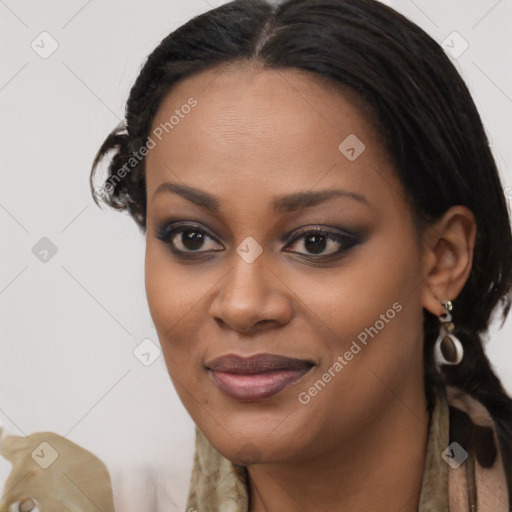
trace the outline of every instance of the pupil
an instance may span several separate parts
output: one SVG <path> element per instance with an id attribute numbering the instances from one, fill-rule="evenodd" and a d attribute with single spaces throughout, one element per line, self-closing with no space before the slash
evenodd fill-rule
<path id="1" fill-rule="evenodd" d="M 185 247 L 190 250 L 194 250 L 198 249 L 202 246 L 203 242 L 203 235 L 194 231 L 187 231 L 182 233 L 182 242 Z"/>
<path id="2" fill-rule="evenodd" d="M 314 234 L 316 235 L 311 235 L 307 237 L 305 241 L 306 249 L 310 252 L 318 254 L 322 252 L 325 248 L 326 242 L 326 237 L 322 235 L 318 235 Z"/>

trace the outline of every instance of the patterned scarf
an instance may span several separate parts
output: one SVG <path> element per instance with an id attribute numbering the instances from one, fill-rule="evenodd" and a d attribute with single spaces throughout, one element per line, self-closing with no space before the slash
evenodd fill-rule
<path id="1" fill-rule="evenodd" d="M 510 512 L 507 481 L 493 420 L 485 407 L 477 400 L 450 385 L 435 395 L 435 401 L 430 420 L 426 456 L 418 512 Z M 202 432 L 196 426 L 196 435 L 194 460 L 186 508 L 185 512 L 249 512 L 248 476 L 246 467 L 232 463 L 213 448 Z"/>

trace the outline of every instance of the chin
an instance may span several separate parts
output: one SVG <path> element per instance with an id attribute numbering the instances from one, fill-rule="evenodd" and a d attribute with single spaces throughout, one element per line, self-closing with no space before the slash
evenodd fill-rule
<path id="1" fill-rule="evenodd" d="M 269 435 L 269 430 L 254 432 L 246 432 L 237 436 L 230 436 L 225 430 L 220 436 L 217 430 L 213 436 L 209 436 L 209 431 L 199 427 L 210 441 L 210 444 L 222 455 L 233 463 L 245 466 L 256 464 L 284 461 L 292 458 L 302 451 L 303 447 L 296 444 L 290 444 L 290 439 L 297 439 L 297 435 L 291 438 L 287 434 L 284 438 L 275 433 Z"/>

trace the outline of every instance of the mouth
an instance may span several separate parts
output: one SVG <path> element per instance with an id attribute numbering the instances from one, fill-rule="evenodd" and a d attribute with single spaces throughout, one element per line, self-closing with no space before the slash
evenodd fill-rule
<path id="1" fill-rule="evenodd" d="M 272 397 L 297 382 L 311 370 L 316 365 L 312 361 L 293 358 L 272 354 L 259 354 L 246 358 L 232 354 L 228 354 L 207 363 L 206 367 L 211 374 L 214 382 L 220 390 L 231 398 L 242 401 L 249 401 L 260 400 Z"/>

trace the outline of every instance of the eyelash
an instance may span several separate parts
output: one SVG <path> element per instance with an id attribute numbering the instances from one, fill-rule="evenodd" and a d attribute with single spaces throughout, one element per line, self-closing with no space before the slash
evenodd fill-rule
<path id="1" fill-rule="evenodd" d="M 177 223 L 173 224 L 162 224 L 156 228 L 156 238 L 160 240 L 167 245 L 173 254 L 178 258 L 191 260 L 204 259 L 213 252 L 222 252 L 221 250 L 199 251 L 183 251 L 178 249 L 173 245 L 172 241 L 176 234 L 187 232 L 194 232 L 211 239 L 221 245 L 216 238 L 205 230 L 194 224 Z M 322 259 L 326 260 L 343 254 L 360 242 L 357 236 L 351 233 L 346 233 L 334 232 L 330 230 L 316 226 L 299 229 L 294 235 L 294 237 L 287 245 L 293 244 L 309 235 L 320 235 L 324 236 L 329 240 L 343 245 L 340 249 L 332 253 L 325 255 L 318 255 L 303 253 L 295 251 L 286 251 L 316 260 Z"/>

